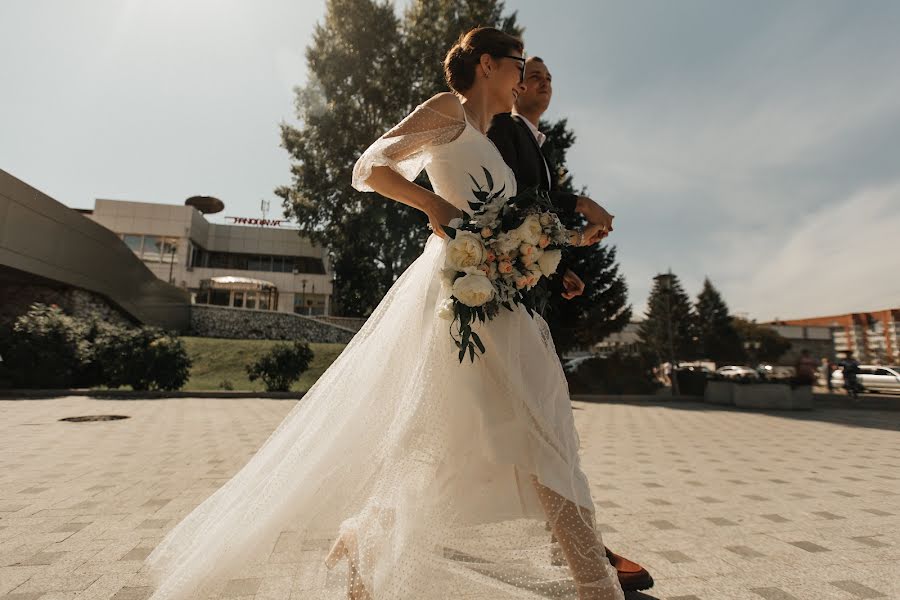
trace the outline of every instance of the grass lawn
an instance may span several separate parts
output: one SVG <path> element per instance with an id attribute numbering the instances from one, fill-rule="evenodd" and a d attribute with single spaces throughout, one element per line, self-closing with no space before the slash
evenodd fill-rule
<path id="1" fill-rule="evenodd" d="M 255 361 L 277 343 L 290 343 L 274 340 L 254 340 L 182 337 L 188 353 L 193 363 L 190 378 L 183 390 L 218 390 L 227 389 L 225 382 L 229 382 L 232 389 L 242 391 L 264 391 L 264 386 L 261 380 L 250 382 L 247 377 L 246 366 Z M 306 391 L 331 364 L 344 348 L 345 344 L 319 344 L 311 343 L 310 347 L 315 354 L 310 367 L 292 387 L 291 391 Z"/>

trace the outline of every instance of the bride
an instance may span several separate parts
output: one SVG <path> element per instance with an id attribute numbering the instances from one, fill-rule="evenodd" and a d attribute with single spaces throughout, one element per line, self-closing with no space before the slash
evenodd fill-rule
<path id="1" fill-rule="evenodd" d="M 416 599 L 577 598 L 581 600 L 620 600 L 624 597 L 595 525 L 593 502 L 578 456 L 579 445 L 566 382 L 545 321 L 518 308 L 476 328 L 487 351 L 473 362 L 459 362 L 447 321 L 435 315 L 437 306 L 451 294 L 441 275 L 445 257 L 444 225 L 468 209 L 474 182 L 515 195 L 516 179 L 485 133 L 494 114 L 509 111 L 522 87 L 524 64 L 522 42 L 495 29 L 481 28 L 466 33 L 448 52 L 444 65 L 447 82 L 455 92 L 432 97 L 370 147 L 354 166 L 353 186 L 362 191 L 373 191 L 426 212 L 433 231 L 421 255 L 399 278 L 352 341 L 242 469 L 176 526 L 147 559 L 158 588 L 151 600 L 204 598 L 225 580 L 241 573 L 292 575 L 292 591 L 283 598 Z M 424 167 L 435 192 L 411 183 Z M 561 550 L 567 567 L 550 558 Z M 286 551 L 282 539 L 293 540 Z"/>

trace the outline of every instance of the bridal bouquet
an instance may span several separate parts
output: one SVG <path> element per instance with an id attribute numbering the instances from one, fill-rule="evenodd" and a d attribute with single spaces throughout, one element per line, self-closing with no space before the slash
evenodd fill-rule
<path id="1" fill-rule="evenodd" d="M 530 316 L 548 292 L 544 286 L 536 287 L 540 280 L 555 273 L 561 257 L 561 247 L 580 243 L 581 231 L 569 231 L 562 225 L 546 192 L 532 187 L 512 197 L 502 197 L 504 187 L 493 193 L 493 181 L 489 172 L 484 168 L 487 186 L 485 190 L 472 175 L 474 201 L 468 202 L 474 214 L 452 220 L 444 229 L 448 235 L 446 259 L 442 275 L 451 289 L 451 296 L 438 305 L 437 316 L 451 321 L 451 334 L 459 350 L 459 362 L 463 361 L 467 352 L 473 363 L 477 351 L 483 354 L 486 348 L 472 326 L 476 319 L 483 324 L 497 316 L 502 308 L 513 311 L 513 305 L 522 305 Z"/>

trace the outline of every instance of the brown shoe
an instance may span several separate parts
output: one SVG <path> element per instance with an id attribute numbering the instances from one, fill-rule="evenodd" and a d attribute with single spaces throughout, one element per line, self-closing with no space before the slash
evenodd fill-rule
<path id="1" fill-rule="evenodd" d="M 653 587 L 654 583 L 653 579 L 649 572 L 638 564 L 622 556 L 615 554 L 606 547 L 606 554 L 608 559 L 611 564 L 617 571 L 619 581 L 623 591 L 634 591 L 645 590 Z"/>

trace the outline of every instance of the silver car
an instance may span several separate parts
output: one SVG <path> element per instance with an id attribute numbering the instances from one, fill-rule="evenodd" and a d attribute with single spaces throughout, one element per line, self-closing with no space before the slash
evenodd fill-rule
<path id="1" fill-rule="evenodd" d="M 896 366 L 860 365 L 857 380 L 858 384 L 866 391 L 887 391 L 900 392 L 900 367 Z M 844 380 L 842 370 L 837 370 L 832 373 L 832 386 L 836 388 L 843 388 L 844 384 Z"/>
<path id="2" fill-rule="evenodd" d="M 716 370 L 716 373 L 727 378 L 746 378 L 759 379 L 759 373 L 755 370 L 744 366 L 730 365 L 728 366 L 724 366 Z"/>

